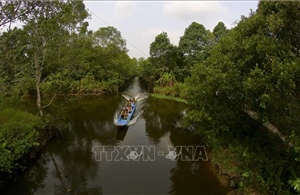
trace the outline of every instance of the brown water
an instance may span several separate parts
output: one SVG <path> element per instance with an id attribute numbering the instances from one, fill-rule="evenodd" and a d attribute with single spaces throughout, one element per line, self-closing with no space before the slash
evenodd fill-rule
<path id="1" fill-rule="evenodd" d="M 189 146 L 193 148 L 203 145 L 199 138 L 186 131 L 176 127 L 176 123 L 181 117 L 183 112 L 187 109 L 187 105 L 169 100 L 158 99 L 151 97 L 139 103 L 135 115 L 142 113 L 136 123 L 126 128 L 117 128 L 113 122 L 113 116 L 119 105 L 125 101 L 121 95 L 111 95 L 99 97 L 87 97 L 60 107 L 64 112 L 68 121 L 68 129 L 64 131 L 54 140 L 50 142 L 32 166 L 17 180 L 11 183 L 5 190 L 4 194 L 226 194 L 227 190 L 219 181 L 210 168 L 209 161 L 196 160 L 190 155 L 188 159 L 180 157 L 192 154 L 191 150 L 178 150 L 179 146 Z M 127 89 L 129 92 L 136 93 L 144 92 L 145 90 L 137 78 L 128 83 Z M 127 158 L 131 150 L 125 149 L 129 147 L 135 149 L 140 156 L 134 160 Z M 175 146 L 178 157 L 174 161 L 166 157 Z M 202 147 L 201 157 L 205 157 L 205 152 Z M 112 154 L 112 160 L 104 154 Z M 108 153 L 114 149 L 116 153 Z M 100 155 L 101 150 L 107 152 Z"/>

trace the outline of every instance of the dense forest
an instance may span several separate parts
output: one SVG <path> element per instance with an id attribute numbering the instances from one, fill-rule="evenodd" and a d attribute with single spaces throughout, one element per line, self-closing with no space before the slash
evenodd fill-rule
<path id="1" fill-rule="evenodd" d="M 84 20 L 90 17 L 82 1 L 0 1 L 0 28 L 7 28 L 0 36 L 0 123 L 0 186 L 9 175 L 15 174 L 16 170 L 25 169 L 28 159 L 23 156 L 32 156 L 38 149 L 53 133 L 48 131 L 56 131 L 63 126 L 55 117 L 45 111 L 58 96 L 69 94 L 88 94 L 117 92 L 120 86 L 128 79 L 135 75 L 137 70 L 137 60 L 129 57 L 127 53 L 126 42 L 122 37 L 120 32 L 115 27 L 103 27 L 94 32 L 88 29 L 88 23 Z M 21 99 L 32 95 L 36 100 L 37 113 L 29 112 L 25 109 L 21 109 Z M 22 23 L 17 27 L 11 27 L 15 22 Z"/>
<path id="2" fill-rule="evenodd" d="M 46 112 L 55 98 L 60 95 L 106 93 L 117 92 L 124 81 L 135 75 L 142 77 L 148 85 L 149 92 L 182 98 L 188 101 L 190 109 L 182 124 L 193 133 L 201 134 L 211 150 L 211 160 L 216 169 L 230 179 L 230 186 L 242 193 L 283 194 L 300 193 L 300 129 L 300 105 L 299 101 L 300 67 L 300 2 L 272 2 L 260 1 L 256 11 L 251 11 L 248 16 L 243 16 L 233 29 L 227 29 L 222 21 L 216 25 L 212 32 L 201 24 L 194 22 L 187 27 L 177 46 L 170 43 L 167 32 L 159 33 L 150 45 L 150 57 L 137 59 L 128 57 L 126 41 L 115 27 L 103 27 L 95 31 L 88 30 L 88 24 L 85 20 L 90 17 L 82 1 L 16 1 L 0 2 L 0 27 L 8 27 L 0 36 L 0 90 L 1 94 L 0 107 L 0 185 L 8 175 L 14 174 L 16 169 L 24 169 L 24 156 L 36 152 L 44 140 L 45 133 L 61 127 L 58 121 Z M 32 113 L 20 108 L 19 103 L 25 95 L 36 98 L 37 113 Z M 16 21 L 22 23 L 22 27 L 10 27 Z"/>
<path id="3" fill-rule="evenodd" d="M 134 74 L 136 62 L 127 55 L 126 41 L 122 37 L 120 32 L 115 27 L 103 27 L 94 32 L 88 30 L 88 23 L 84 21 L 89 15 L 82 2 L 34 2 L 16 1 L 14 2 L 3 2 L 1 5 L 1 13 L 5 14 L 0 24 L 2 26 L 15 20 L 19 20 L 23 25 L 21 29 L 16 27 L 1 34 L 0 50 L 1 54 L 1 94 L 8 96 L 18 96 L 36 94 L 38 103 L 37 103 L 41 116 L 43 108 L 47 103 L 42 101 L 42 97 L 46 95 L 53 96 L 60 94 L 77 93 L 97 93 L 108 91 L 117 91 L 120 85 Z M 12 14 L 14 14 L 14 18 L 10 18 Z M 10 13 L 12 9 L 15 13 Z"/>
<path id="4" fill-rule="evenodd" d="M 191 109 L 185 121 L 186 125 L 195 132 L 202 135 L 212 150 L 212 160 L 218 170 L 231 179 L 230 185 L 246 193 L 258 192 L 264 194 L 285 194 L 300 192 L 300 144 L 299 140 L 300 112 L 299 94 L 300 90 L 300 33 L 300 2 L 272 2 L 260 1 L 256 11 L 251 11 L 248 16 L 243 16 L 233 29 L 227 29 L 221 21 L 216 25 L 212 32 L 196 21 L 187 27 L 177 46 L 171 44 L 166 32 L 157 35 L 150 46 L 150 57 L 146 59 L 140 59 L 141 73 L 154 93 L 176 96 L 187 99 Z"/>

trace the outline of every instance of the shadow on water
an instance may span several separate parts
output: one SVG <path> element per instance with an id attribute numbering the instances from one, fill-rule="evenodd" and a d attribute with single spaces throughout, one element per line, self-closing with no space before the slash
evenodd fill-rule
<path id="1" fill-rule="evenodd" d="M 113 116 L 119 105 L 126 100 L 120 95 L 109 95 L 98 97 L 86 97 L 77 102 L 73 102 L 60 108 L 65 110 L 68 123 L 68 128 L 56 139 L 50 142 L 41 153 L 36 162 L 17 180 L 11 183 L 1 194 L 146 194 L 226 194 L 227 190 L 213 174 L 207 161 L 185 161 L 181 159 L 173 161 L 165 157 L 171 147 L 202 145 L 198 138 L 181 129 L 177 129 L 173 126 L 179 118 L 182 111 L 187 109 L 187 105 L 168 100 L 157 99 L 150 97 L 144 100 L 144 106 L 138 112 L 143 113 L 134 125 L 127 127 L 119 128 L 114 125 Z M 150 148 L 149 159 L 140 158 L 136 160 L 127 160 L 126 155 L 130 152 L 123 149 L 127 146 L 142 146 Z M 115 158 L 97 156 L 97 149 L 106 147 L 111 151 L 114 146 L 123 148 L 119 154 L 111 153 Z M 130 93 L 139 93 L 144 92 L 144 88 L 140 84 L 138 79 L 134 77 L 126 91 Z M 123 159 L 117 159 L 120 154 Z M 121 152 L 127 154 L 122 156 Z"/>
<path id="2" fill-rule="evenodd" d="M 126 135 L 128 130 L 128 126 L 123 126 L 125 127 L 119 127 L 117 131 L 116 140 L 124 141 L 124 139 Z"/>

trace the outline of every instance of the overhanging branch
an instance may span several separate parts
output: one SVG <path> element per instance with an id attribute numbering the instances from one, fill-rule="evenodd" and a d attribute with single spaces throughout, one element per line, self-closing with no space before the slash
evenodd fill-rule
<path id="1" fill-rule="evenodd" d="M 269 122 L 264 122 L 262 125 L 267 129 L 274 134 L 279 136 L 283 142 L 286 142 L 286 137 L 280 133 L 279 129 L 274 126 L 274 125 Z M 259 116 L 257 112 L 247 109 L 244 109 L 244 112 L 248 114 L 252 119 L 253 117 L 253 119 L 258 121 L 259 120 Z M 288 144 L 290 147 L 294 145 L 292 143 L 288 143 Z"/>
<path id="2" fill-rule="evenodd" d="M 55 92 L 54 96 L 53 96 L 48 104 L 42 107 L 42 109 L 46 108 L 46 107 L 50 106 L 56 96 L 56 94 Z"/>

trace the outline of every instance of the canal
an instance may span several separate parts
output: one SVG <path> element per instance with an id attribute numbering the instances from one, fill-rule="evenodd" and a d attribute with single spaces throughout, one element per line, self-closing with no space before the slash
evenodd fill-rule
<path id="1" fill-rule="evenodd" d="M 59 108 L 64 111 L 67 122 L 67 128 L 58 136 L 47 144 L 38 157 L 35 163 L 16 180 L 10 183 L 2 194 L 227 194 L 227 188 L 222 185 L 211 169 L 205 146 L 200 138 L 178 127 L 177 121 L 181 119 L 188 106 L 171 100 L 159 99 L 150 96 L 138 102 L 135 114 L 136 122 L 129 127 L 119 128 L 114 125 L 114 116 L 117 109 L 126 102 L 122 94 L 117 95 L 107 95 L 92 97 L 83 97 L 78 100 L 62 104 Z M 136 96 L 144 95 L 146 89 L 138 78 L 133 78 L 125 88 L 127 93 Z"/>

